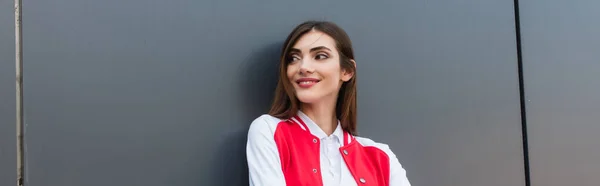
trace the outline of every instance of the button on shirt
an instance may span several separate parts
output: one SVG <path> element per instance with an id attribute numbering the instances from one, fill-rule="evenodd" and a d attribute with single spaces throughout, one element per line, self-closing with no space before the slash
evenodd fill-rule
<path id="1" fill-rule="evenodd" d="M 342 162 L 344 161 L 339 150 L 343 143 L 343 132 L 340 125 L 338 121 L 338 125 L 332 134 L 328 136 L 322 131 L 323 130 L 311 121 L 306 119 L 307 118 L 302 118 L 310 129 L 311 133 L 320 139 L 320 162 L 321 166 L 320 168 L 324 186 L 333 186 L 340 185 L 341 181 L 342 167 L 348 170 Z M 353 183 L 346 183 L 341 185 L 351 185 L 356 184 L 354 180 L 350 179 Z"/>

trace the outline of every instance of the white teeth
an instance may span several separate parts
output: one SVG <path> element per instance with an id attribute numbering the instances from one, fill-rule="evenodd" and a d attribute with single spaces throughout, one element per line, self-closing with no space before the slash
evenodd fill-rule
<path id="1" fill-rule="evenodd" d="M 304 81 L 300 82 L 300 84 L 306 84 L 317 83 L 314 81 Z"/>

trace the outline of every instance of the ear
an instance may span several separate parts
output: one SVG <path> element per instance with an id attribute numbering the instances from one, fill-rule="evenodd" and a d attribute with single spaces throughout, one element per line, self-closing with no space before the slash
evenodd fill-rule
<path id="1" fill-rule="evenodd" d="M 356 64 L 355 60 L 351 59 L 350 60 L 354 67 L 354 71 L 351 72 L 347 70 L 346 69 L 342 70 L 341 79 L 342 81 L 346 82 L 350 80 L 354 75 L 356 70 Z"/>

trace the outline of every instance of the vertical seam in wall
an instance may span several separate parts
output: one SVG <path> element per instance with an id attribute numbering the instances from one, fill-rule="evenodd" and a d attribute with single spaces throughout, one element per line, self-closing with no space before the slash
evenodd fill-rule
<path id="1" fill-rule="evenodd" d="M 520 101 L 521 121 L 522 132 L 523 152 L 524 163 L 525 183 L 526 186 L 531 186 L 530 174 L 529 155 L 528 139 L 527 126 L 525 91 L 524 83 L 523 70 L 522 48 L 521 41 L 520 19 L 519 4 L 519 0 L 513 0 L 514 6 L 514 13 L 516 36 L 517 59 L 518 67 L 518 72 Z"/>
<path id="2" fill-rule="evenodd" d="M 15 66 L 16 102 L 16 135 L 17 139 L 16 143 L 17 153 L 17 175 L 16 186 L 24 186 L 24 162 L 25 164 L 24 155 L 24 142 L 23 111 L 23 69 L 22 32 L 22 0 L 14 0 L 15 31 Z"/>

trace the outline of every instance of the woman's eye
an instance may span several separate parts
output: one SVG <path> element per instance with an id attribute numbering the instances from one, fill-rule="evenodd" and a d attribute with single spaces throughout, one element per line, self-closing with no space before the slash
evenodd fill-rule
<path id="1" fill-rule="evenodd" d="M 299 59 L 301 58 L 296 55 L 292 55 L 291 57 L 290 55 L 289 61 L 292 62 L 299 60 L 301 60 Z"/>
<path id="2" fill-rule="evenodd" d="M 324 54 L 318 54 L 316 57 L 316 59 L 324 59 L 328 58 L 328 56 Z"/>

